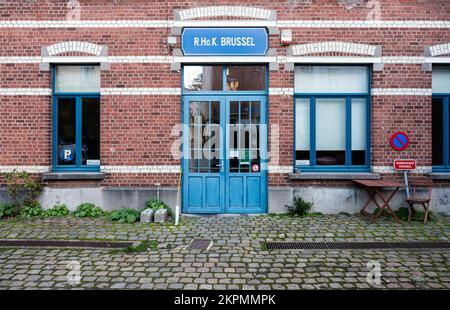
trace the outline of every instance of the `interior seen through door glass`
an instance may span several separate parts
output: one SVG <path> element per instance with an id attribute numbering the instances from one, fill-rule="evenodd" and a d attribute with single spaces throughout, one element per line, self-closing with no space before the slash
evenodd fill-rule
<path id="1" fill-rule="evenodd" d="M 190 118 L 189 122 L 190 126 L 190 137 L 191 155 L 189 167 L 189 171 L 198 173 L 219 172 L 220 156 L 220 102 L 216 101 L 211 102 L 207 101 L 195 102 L 194 101 L 190 103 Z"/>

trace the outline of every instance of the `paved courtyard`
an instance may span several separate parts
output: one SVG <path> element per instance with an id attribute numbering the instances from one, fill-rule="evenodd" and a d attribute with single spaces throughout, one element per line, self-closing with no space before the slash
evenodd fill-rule
<path id="1" fill-rule="evenodd" d="M 152 240 L 156 240 L 159 248 L 136 253 L 111 253 L 109 249 L 39 248 L 0 248 L 0 289 L 53 289 L 60 288 L 85 289 L 98 288 L 131 289 L 323 289 L 386 288 L 406 289 L 413 288 L 450 289 L 450 249 L 412 250 L 266 250 L 260 243 L 264 241 L 415 241 L 421 240 L 446 241 L 450 240 L 450 218 L 437 214 L 430 223 L 415 222 L 398 224 L 388 219 L 381 219 L 375 224 L 360 216 L 330 215 L 297 218 L 266 215 L 262 216 L 214 217 L 184 217 L 181 225 L 177 227 L 171 223 L 161 224 L 116 224 L 104 219 L 80 219 L 72 217 L 54 218 L 36 218 L 22 221 L 0 220 L 0 239 L 33 239 Z M 215 241 L 213 247 L 207 251 L 185 249 L 193 238 L 209 238 Z M 370 284 L 366 281 L 369 270 L 367 264 L 371 261 L 379 264 L 381 273 L 381 284 Z M 73 262 L 79 265 L 81 276 L 79 284 L 68 281 L 73 271 Z"/>

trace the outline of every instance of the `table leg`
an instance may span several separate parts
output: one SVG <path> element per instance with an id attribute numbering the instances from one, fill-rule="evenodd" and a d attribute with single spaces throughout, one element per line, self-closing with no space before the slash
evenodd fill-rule
<path id="1" fill-rule="evenodd" d="M 376 200 L 376 192 L 373 190 L 368 189 L 370 188 L 365 188 L 366 192 L 368 193 L 369 197 L 363 208 L 361 209 L 360 214 L 365 215 L 369 215 L 369 214 L 366 210 L 365 212 L 366 208 L 370 205 L 370 202 L 372 202 L 380 208 L 380 206 Z"/>
<path id="2" fill-rule="evenodd" d="M 401 223 L 400 219 L 397 216 L 390 206 L 389 204 L 392 199 L 399 189 L 399 187 L 396 187 L 395 189 L 390 195 L 387 200 L 384 197 L 383 193 L 381 192 L 377 189 L 375 190 L 377 195 L 382 199 L 384 203 L 383 206 L 382 206 L 374 217 L 374 220 L 377 220 L 386 207 L 389 211 L 388 213 L 398 222 L 396 223 Z"/>

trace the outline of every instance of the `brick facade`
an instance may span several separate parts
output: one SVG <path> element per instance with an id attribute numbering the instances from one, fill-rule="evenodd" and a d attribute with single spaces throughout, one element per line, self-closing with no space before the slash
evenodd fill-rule
<path id="1" fill-rule="evenodd" d="M 422 65 L 427 57 L 450 55 L 450 1 L 397 0 L 368 1 L 308 0 L 268 2 L 264 1 L 221 1 L 218 11 L 204 10 L 182 11 L 174 21 L 177 11 L 212 6 L 218 1 L 102 1 L 79 1 L 79 11 L 71 12 L 67 6 L 67 1 L 5 1 L 0 2 L 0 173 L 14 166 L 25 167 L 32 172 L 51 166 L 51 73 L 40 69 L 44 48 L 50 55 L 93 55 L 101 57 L 103 47 L 107 47 L 109 68 L 101 71 L 101 162 L 107 177 L 102 181 L 48 181 L 48 186 L 135 186 L 150 187 L 157 182 L 171 187 L 177 186 L 180 161 L 171 156 L 172 143 L 178 138 L 172 134 L 173 126 L 181 122 L 181 75 L 171 69 L 173 50 L 166 43 L 175 23 L 187 20 L 262 20 L 274 23 L 278 30 L 291 29 L 293 36 L 292 46 L 298 46 L 292 56 L 359 56 L 376 57 L 375 48 L 380 46 L 382 70 L 373 71 L 372 94 L 371 162 L 374 172 L 381 172 L 383 177 L 394 178 L 387 169 L 398 156 L 389 146 L 388 137 L 394 130 L 403 130 L 411 134 L 411 147 L 400 156 L 417 159 L 420 174 L 431 168 L 431 72 Z M 293 71 L 288 69 L 286 57 L 287 46 L 280 45 L 280 33 L 270 35 L 270 48 L 276 49 L 278 69 L 269 71 L 269 124 L 277 124 L 280 130 L 279 159 L 269 176 L 269 186 L 349 186 L 349 181 L 313 180 L 291 181 L 287 173 L 293 164 L 294 123 L 293 90 L 294 84 Z M 423 52 L 430 46 L 434 46 L 428 56 Z M 230 16 L 214 16 L 219 11 Z M 180 37 L 178 37 L 176 48 L 180 48 Z M 229 10 L 230 6 L 245 7 Z M 448 181 L 438 181 L 443 186 Z M 130 167 L 121 171 L 120 166 Z M 269 151 L 275 146 L 269 143 Z M 258 7 L 265 10 L 250 10 Z"/>

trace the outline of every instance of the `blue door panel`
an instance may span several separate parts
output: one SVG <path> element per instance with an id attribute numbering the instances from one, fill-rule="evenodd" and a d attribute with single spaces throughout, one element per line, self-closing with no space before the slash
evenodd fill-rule
<path id="1" fill-rule="evenodd" d="M 246 186 L 247 196 L 246 194 L 247 200 L 247 207 L 252 208 L 259 208 L 261 204 L 261 181 L 260 177 L 248 177 L 247 179 Z"/>
<path id="2" fill-rule="evenodd" d="M 220 209 L 220 195 L 220 177 L 207 177 L 205 178 L 206 198 L 206 208 L 211 209 L 211 208 L 216 209 Z"/>
<path id="3" fill-rule="evenodd" d="M 202 177 L 189 177 L 188 188 L 188 203 L 190 207 L 199 208 L 201 208 L 203 205 L 202 195 L 203 191 L 203 182 Z"/>
<path id="4" fill-rule="evenodd" d="M 243 205 L 244 200 L 243 193 L 243 177 L 231 176 L 229 178 L 229 207 L 231 208 L 236 207 L 241 208 Z"/>

